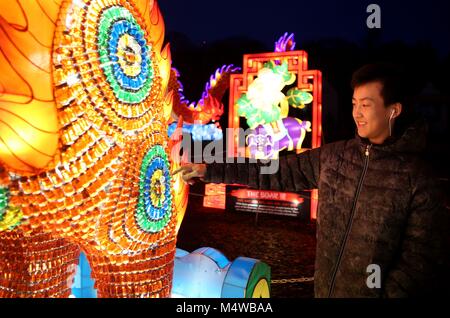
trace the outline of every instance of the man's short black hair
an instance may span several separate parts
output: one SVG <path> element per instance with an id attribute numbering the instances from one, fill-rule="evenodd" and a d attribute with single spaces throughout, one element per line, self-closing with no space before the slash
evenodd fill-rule
<path id="1" fill-rule="evenodd" d="M 352 77 L 351 84 L 352 89 L 365 84 L 373 82 L 380 82 L 382 85 L 381 95 L 386 107 L 397 102 L 404 104 L 407 97 L 407 87 L 406 78 L 402 69 L 402 68 L 393 64 L 381 63 L 376 64 L 368 64 L 363 66 L 354 72 Z"/>

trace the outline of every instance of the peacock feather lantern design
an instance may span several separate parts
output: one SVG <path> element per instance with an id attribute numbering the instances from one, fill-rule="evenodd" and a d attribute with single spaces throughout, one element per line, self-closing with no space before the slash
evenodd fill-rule
<path id="1" fill-rule="evenodd" d="M 187 186 L 170 174 L 180 163 L 172 153 L 179 143 L 167 137 L 167 125 L 172 113 L 173 92 L 168 89 L 171 66 L 170 47 L 164 43 L 164 23 L 156 0 L 18 0 L 0 1 L 0 297 L 69 297 L 74 267 L 81 250 L 85 252 L 91 265 L 99 297 L 169 297 L 171 291 L 176 235 L 186 204 Z"/>

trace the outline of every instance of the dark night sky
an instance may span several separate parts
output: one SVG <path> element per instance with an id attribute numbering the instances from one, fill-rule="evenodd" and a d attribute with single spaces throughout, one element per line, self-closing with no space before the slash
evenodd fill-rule
<path id="1" fill-rule="evenodd" d="M 338 1 L 327 0 L 321 1 L 279 0 L 270 1 L 266 0 L 190 0 L 158 0 L 166 23 L 167 32 L 175 31 L 184 33 L 196 44 L 200 44 L 204 41 L 210 42 L 236 36 L 243 36 L 258 40 L 271 47 L 274 41 L 285 32 L 294 32 L 299 50 L 302 42 L 327 38 L 339 38 L 361 44 L 367 34 L 366 20 L 369 14 L 365 10 L 370 3 L 375 3 L 381 6 L 381 38 L 383 42 L 399 40 L 409 44 L 428 42 L 437 50 L 442 57 L 450 53 L 450 3 L 444 0 L 412 1 L 358 1 L 354 0 Z"/>

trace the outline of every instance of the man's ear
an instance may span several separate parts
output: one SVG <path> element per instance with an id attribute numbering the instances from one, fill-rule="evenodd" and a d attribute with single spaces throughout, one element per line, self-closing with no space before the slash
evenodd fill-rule
<path id="1" fill-rule="evenodd" d="M 392 118 L 396 118 L 397 117 L 401 114 L 402 110 L 402 104 L 400 103 L 395 103 L 391 105 L 391 113 L 393 110 L 393 113 Z"/>

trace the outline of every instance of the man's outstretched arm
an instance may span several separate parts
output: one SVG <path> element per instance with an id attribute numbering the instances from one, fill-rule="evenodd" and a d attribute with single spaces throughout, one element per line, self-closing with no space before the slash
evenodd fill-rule
<path id="1" fill-rule="evenodd" d="M 191 164 L 185 165 L 173 173 L 181 172 L 185 181 L 191 184 L 196 178 L 208 183 L 215 183 L 236 184 L 245 185 L 257 189 L 295 192 L 307 189 L 313 189 L 318 187 L 318 183 L 320 167 L 320 148 L 316 148 L 299 154 L 292 154 L 275 160 L 251 162 L 248 158 L 242 163 L 235 162 L 231 163 Z"/>

